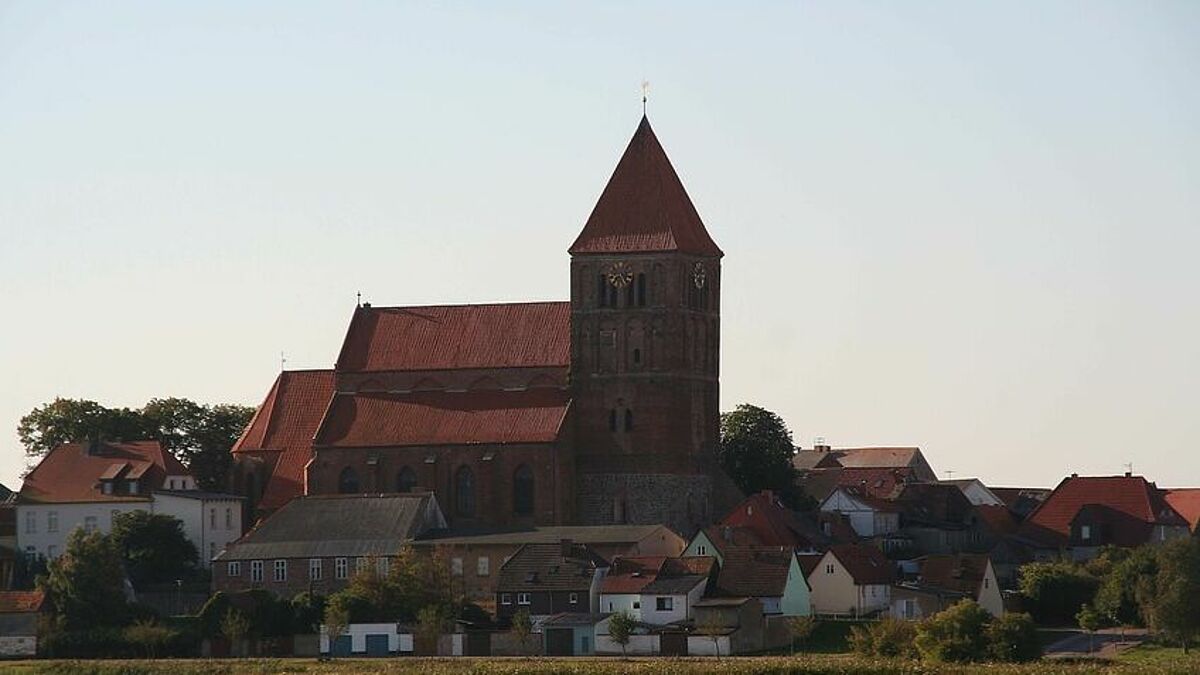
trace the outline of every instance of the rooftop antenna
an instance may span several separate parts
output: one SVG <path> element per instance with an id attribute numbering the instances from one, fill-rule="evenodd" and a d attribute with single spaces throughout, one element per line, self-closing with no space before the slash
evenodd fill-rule
<path id="1" fill-rule="evenodd" d="M 1123 466 L 1125 466 L 1127 475 L 1132 475 L 1133 471 L 1133 464 L 1132 462 L 1128 462 Z"/>
<path id="2" fill-rule="evenodd" d="M 361 308 L 362 304 L 362 299 L 361 301 L 362 296 L 361 292 L 356 292 L 356 306 Z"/>
<path id="3" fill-rule="evenodd" d="M 953 478 L 955 471 L 953 470 L 944 470 L 947 475 L 947 480 L 953 480 Z"/>
<path id="4" fill-rule="evenodd" d="M 287 361 L 284 351 L 280 350 L 280 368 L 281 372 L 285 370 L 285 365 Z"/>
<path id="5" fill-rule="evenodd" d="M 646 115 L 648 95 L 650 88 L 650 82 L 647 80 L 643 80 L 641 84 L 642 99 L 643 107 L 643 116 Z"/>

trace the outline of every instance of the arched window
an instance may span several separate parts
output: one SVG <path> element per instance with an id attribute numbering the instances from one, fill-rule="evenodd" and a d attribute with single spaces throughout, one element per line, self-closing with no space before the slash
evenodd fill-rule
<path id="1" fill-rule="evenodd" d="M 646 277 L 645 273 L 639 273 L 637 276 L 637 304 L 640 308 L 646 306 L 647 293 L 646 292 Z"/>
<path id="2" fill-rule="evenodd" d="M 609 430 L 613 432 L 617 431 L 617 412 L 615 408 L 609 410 Z"/>
<path id="3" fill-rule="evenodd" d="M 627 409 L 626 408 L 624 418 L 624 427 L 626 432 L 632 431 L 634 427 L 633 414 L 631 410 Z"/>
<path id="4" fill-rule="evenodd" d="M 474 516 L 476 503 L 475 494 L 474 476 L 470 467 L 464 465 L 459 468 L 455 475 L 455 508 L 457 515 L 468 517 Z"/>
<path id="5" fill-rule="evenodd" d="M 405 466 L 398 472 L 396 482 L 396 491 L 400 493 L 406 493 L 411 491 L 417 484 L 417 475 L 411 467 Z"/>
<path id="6" fill-rule="evenodd" d="M 338 492 L 342 494 L 354 494 L 360 492 L 360 485 L 358 475 L 352 467 L 347 466 L 340 472 L 338 486 Z"/>
<path id="7" fill-rule="evenodd" d="M 604 307 L 608 305 L 608 285 L 604 274 L 598 274 L 598 304 L 600 307 Z"/>
<path id="8" fill-rule="evenodd" d="M 514 473 L 513 482 L 513 510 L 516 515 L 532 515 L 534 511 L 534 474 L 528 465 L 521 464 Z"/>
<path id="9" fill-rule="evenodd" d="M 626 297 L 625 306 L 630 307 L 634 306 L 636 301 L 636 291 L 634 283 L 629 283 L 626 287 Z"/>

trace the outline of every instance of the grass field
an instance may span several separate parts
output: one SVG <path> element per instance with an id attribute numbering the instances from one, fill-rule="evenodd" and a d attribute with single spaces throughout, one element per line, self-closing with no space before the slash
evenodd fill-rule
<path id="1" fill-rule="evenodd" d="M 502 675 L 524 673 L 537 675 L 598 673 L 607 674 L 639 673 L 649 675 L 684 673 L 734 675 L 801 673 L 848 673 L 912 675 L 945 673 L 1035 675 L 1058 673 L 1200 673 L 1200 654 L 1194 653 L 1185 657 L 1180 650 L 1148 646 L 1131 650 L 1114 662 L 1072 663 L 1049 661 L 1024 665 L 985 664 L 941 666 L 901 660 L 871 659 L 845 654 L 810 654 L 793 657 L 659 658 L 631 659 L 605 658 L 556 659 L 552 658 L 342 659 L 324 662 L 308 659 L 48 661 L 24 661 L 0 663 L 0 671 L 17 675 L 253 675 L 272 675 L 276 673 L 304 673 L 308 674 L 409 673 Z"/>

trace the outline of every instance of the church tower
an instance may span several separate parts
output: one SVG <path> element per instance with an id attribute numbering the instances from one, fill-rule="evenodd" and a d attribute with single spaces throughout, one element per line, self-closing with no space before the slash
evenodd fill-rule
<path id="1" fill-rule="evenodd" d="M 648 121 L 644 116 L 581 233 L 571 246 L 571 407 L 577 475 L 577 516 L 584 523 L 666 523 L 687 537 L 718 514 L 730 483 L 716 466 L 715 452 L 719 438 L 719 375 L 721 251 L 710 237 Z"/>

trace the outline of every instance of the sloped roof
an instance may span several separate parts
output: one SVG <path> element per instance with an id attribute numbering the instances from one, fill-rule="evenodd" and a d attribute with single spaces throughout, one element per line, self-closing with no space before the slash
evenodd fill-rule
<path id="1" fill-rule="evenodd" d="M 150 491 L 161 488 L 167 475 L 189 475 L 187 469 L 157 441 L 131 441 L 127 442 L 99 442 L 92 453 L 88 442 L 67 443 L 58 446 L 48 453 L 26 478 L 20 492 L 20 500 L 47 503 L 145 501 Z M 144 478 L 140 495 L 103 494 L 100 487 L 101 475 L 111 474 L 111 478 L 122 479 L 135 471 L 138 477 Z"/>
<path id="2" fill-rule="evenodd" d="M 730 548 L 724 552 L 724 559 L 717 581 L 717 589 L 720 594 L 730 596 L 776 597 L 783 595 L 786 587 L 788 571 L 793 555 L 792 549 L 777 547 L 753 547 L 751 548 Z"/>
<path id="3" fill-rule="evenodd" d="M 646 117 L 643 117 L 579 236 L 568 250 L 572 255 L 589 254 L 674 251 L 706 256 L 723 256 L 722 252 L 709 235 L 699 215 Z"/>
<path id="4" fill-rule="evenodd" d="M 606 567 L 607 563 L 586 545 L 560 542 L 552 544 L 525 544 L 505 562 L 499 570 L 496 587 L 499 592 L 573 591 L 588 592 L 595 572 L 599 568 Z"/>
<path id="5" fill-rule="evenodd" d="M 678 558 L 659 556 L 619 556 L 613 559 L 610 569 L 601 586 L 601 593 L 612 594 L 631 594 L 636 593 L 659 594 L 685 594 L 708 580 L 715 568 L 715 558 L 707 556 L 693 556 Z"/>
<path id="6" fill-rule="evenodd" d="M 556 440 L 569 404 L 567 391 L 550 388 L 516 391 L 491 390 L 460 392 L 430 391 L 404 394 L 376 393 L 336 394 L 316 437 L 315 445 L 338 447 L 385 447 L 466 444 L 549 443 Z"/>
<path id="7" fill-rule="evenodd" d="M 1017 520 L 1007 506 L 1000 505 L 975 505 L 974 512 L 994 534 L 1005 536 L 1015 533 L 1018 526 Z"/>
<path id="8" fill-rule="evenodd" d="M 1191 529 L 1196 532 L 1200 525 L 1200 488 L 1190 488 L 1186 489 L 1167 489 L 1164 496 L 1167 503 L 1188 522 Z"/>
<path id="9" fill-rule="evenodd" d="M 1101 507 L 1113 517 L 1113 524 L 1124 530 L 1136 523 L 1147 525 L 1161 524 L 1185 526 L 1188 522 L 1170 506 L 1156 486 L 1140 476 L 1072 476 L 1064 479 L 1045 500 L 1025 520 L 1018 531 L 1022 537 L 1045 544 L 1062 544 L 1069 540 L 1071 524 L 1082 509 Z M 1127 534 L 1136 539 L 1142 536 L 1140 532 L 1118 532 L 1111 533 L 1111 538 L 1116 541 L 1128 540 Z"/>
<path id="10" fill-rule="evenodd" d="M 596 526 L 551 526 L 499 531 L 470 532 L 452 531 L 432 532 L 416 543 L 434 545 L 511 545 L 543 543 L 555 543 L 565 540 L 594 545 L 636 544 L 666 528 L 662 525 L 600 525 Z"/>
<path id="11" fill-rule="evenodd" d="M 893 499 L 904 485 L 915 480 L 914 470 L 910 467 L 837 467 L 825 469 L 812 469 L 803 473 L 800 483 L 808 495 L 820 501 L 827 497 L 837 486 L 852 486 L 860 489 L 870 496 L 882 499 Z"/>
<path id="12" fill-rule="evenodd" d="M 533 367 L 565 367 L 569 365 L 570 347 L 570 302 L 530 302 L 518 303 L 400 307 L 357 307 L 350 324 L 336 366 L 338 372 L 407 371 Z"/>
<path id="13" fill-rule="evenodd" d="M 904 487 L 897 500 L 905 517 L 911 521 L 927 524 L 950 525 L 964 525 L 973 507 L 970 501 L 957 486 L 943 483 L 913 483 Z"/>
<path id="14" fill-rule="evenodd" d="M 666 556 L 619 556 L 613 559 L 611 566 L 601 585 L 601 593 L 610 594 L 630 594 L 639 593 L 656 579 L 667 559 Z"/>
<path id="15" fill-rule="evenodd" d="M 835 556 L 851 575 L 857 585 L 880 584 L 890 584 L 894 579 L 896 575 L 895 565 L 885 557 L 880 550 L 872 546 L 853 544 L 841 544 L 830 547 L 829 553 Z"/>
<path id="16" fill-rule="evenodd" d="M 728 513 L 720 522 L 716 532 L 722 543 L 728 540 L 727 533 L 740 538 L 746 543 L 768 546 L 805 547 L 820 545 L 828 541 L 816 525 L 800 518 L 789 509 L 770 491 L 764 491 L 749 496 Z M 712 540 L 715 545 L 722 545 L 716 540 Z M 732 528 L 728 532 L 723 528 Z"/>
<path id="17" fill-rule="evenodd" d="M 918 585 L 962 593 L 971 597 L 978 597 L 989 563 L 988 556 L 980 554 L 945 554 L 941 555 L 929 555 L 918 559 Z"/>
<path id="18" fill-rule="evenodd" d="M 279 453 L 258 506 L 269 511 L 277 508 L 303 493 L 305 467 L 313 456 L 312 441 L 334 392 L 334 372 L 330 370 L 282 371 L 232 450 L 236 453 L 267 451 Z"/>
<path id="19" fill-rule="evenodd" d="M 45 599 L 44 591 L 38 590 L 31 591 L 0 591 L 0 614 L 37 612 L 41 609 Z"/>
<path id="20" fill-rule="evenodd" d="M 337 495 L 303 496 L 293 499 L 219 554 L 217 560 L 243 560 L 289 558 L 382 556 L 396 555 L 403 547 L 429 527 L 445 525 L 432 494 L 427 492 L 381 495 Z"/>
<path id="21" fill-rule="evenodd" d="M 1001 500 L 1017 518 L 1024 518 L 1048 497 L 1052 490 L 1047 488 L 1001 487 L 990 487 L 991 492 Z"/>

